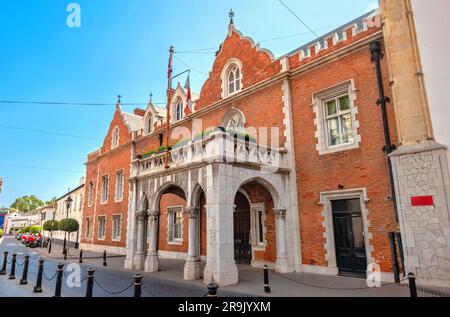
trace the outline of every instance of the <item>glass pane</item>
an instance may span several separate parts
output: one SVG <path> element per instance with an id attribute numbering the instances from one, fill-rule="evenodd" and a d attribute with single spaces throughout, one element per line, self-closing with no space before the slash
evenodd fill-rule
<path id="1" fill-rule="evenodd" d="M 337 118 L 332 118 L 334 119 L 327 120 L 328 129 L 329 141 L 329 146 L 333 146 L 341 144 L 340 143 L 339 123 L 339 119 Z"/>
<path id="2" fill-rule="evenodd" d="M 259 235 L 259 243 L 264 243 L 264 237 L 263 226 L 263 222 L 262 211 L 258 211 L 258 215 Z"/>
<path id="3" fill-rule="evenodd" d="M 327 111 L 326 115 L 328 116 L 335 115 L 337 113 L 337 109 L 336 100 L 331 100 L 326 103 L 326 111 Z"/>
<path id="4" fill-rule="evenodd" d="M 339 100 L 340 111 L 348 111 L 350 108 L 349 97 L 348 95 L 346 96 L 340 97 Z"/>
<path id="5" fill-rule="evenodd" d="M 364 236 L 363 232 L 364 232 L 362 217 L 360 216 L 353 216 L 352 219 L 353 234 L 353 238 L 354 248 L 364 248 L 365 244 L 364 243 Z"/>
<path id="6" fill-rule="evenodd" d="M 228 80 L 229 80 L 230 83 L 234 82 L 235 78 L 234 69 L 230 71 Z"/>
<path id="7" fill-rule="evenodd" d="M 350 114 L 346 114 L 341 117 L 341 123 L 343 131 L 343 142 L 346 143 L 353 143 L 353 132 L 351 116 Z"/>
<path id="8" fill-rule="evenodd" d="M 234 82 L 230 82 L 229 87 L 229 94 L 231 94 L 235 92 L 234 86 Z"/>

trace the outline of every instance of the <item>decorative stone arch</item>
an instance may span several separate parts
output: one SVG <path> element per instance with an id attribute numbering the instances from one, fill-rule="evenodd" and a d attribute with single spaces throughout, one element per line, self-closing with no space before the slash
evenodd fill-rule
<path id="1" fill-rule="evenodd" d="M 115 149 L 115 148 L 119 147 L 120 141 L 120 131 L 119 126 L 115 126 L 112 131 L 111 138 L 111 149 Z"/>
<path id="2" fill-rule="evenodd" d="M 265 179 L 264 176 L 256 176 L 258 177 L 249 178 L 245 180 L 241 180 L 238 184 L 239 184 L 234 190 L 235 196 L 237 192 L 241 190 L 241 188 L 247 184 L 254 182 L 257 183 L 267 190 L 271 195 L 274 203 L 274 209 L 279 209 L 284 208 L 281 202 L 284 201 L 280 199 L 279 189 L 278 191 L 275 186 L 270 182 L 270 180 Z M 281 187 L 280 190 L 282 189 Z"/>
<path id="3" fill-rule="evenodd" d="M 244 89 L 243 80 L 244 76 L 243 69 L 243 65 L 241 61 L 239 59 L 235 58 L 231 58 L 226 64 L 223 68 L 221 74 L 220 79 L 221 77 L 222 92 L 221 96 L 223 100 L 224 99 L 230 96 L 243 89 Z M 239 68 L 240 74 L 240 89 L 237 91 L 231 94 L 228 93 L 228 75 L 230 70 L 233 66 L 237 66 Z"/>
<path id="4" fill-rule="evenodd" d="M 163 195 L 166 194 L 171 187 L 181 190 L 180 192 L 174 192 L 172 193 L 178 194 L 186 200 L 187 203 L 189 195 L 189 194 L 182 184 L 178 184 L 175 182 L 170 181 L 165 183 L 159 187 L 153 195 L 153 197 L 151 205 L 153 211 L 159 211 L 159 207 L 160 201 Z"/>
<path id="5" fill-rule="evenodd" d="M 201 184 L 197 183 L 194 187 L 191 194 L 189 203 L 188 201 L 187 203 L 191 205 L 188 207 L 192 207 L 199 208 L 200 206 L 199 204 L 201 192 L 202 193 L 205 195 L 207 194 Z"/>
<path id="6" fill-rule="evenodd" d="M 242 120 L 243 125 L 243 129 L 247 123 L 246 117 L 242 111 L 236 108 L 232 108 L 225 114 L 222 120 L 221 126 L 225 128 L 227 128 L 228 125 L 231 119 L 237 116 L 240 116 Z"/>
<path id="7" fill-rule="evenodd" d="M 144 193 L 141 198 L 140 200 L 139 207 L 139 211 L 142 212 L 147 212 L 149 209 L 149 201 L 147 197 L 147 194 Z"/>
<path id="8" fill-rule="evenodd" d="M 180 121 L 184 119 L 184 110 L 186 103 L 186 93 L 184 89 L 182 88 L 180 83 L 178 83 L 178 85 L 172 97 L 171 104 L 171 110 L 170 117 L 171 123 L 173 123 L 177 122 L 176 117 L 176 107 L 178 102 L 180 101 L 182 102 L 181 113 L 182 117 L 179 121 Z"/>

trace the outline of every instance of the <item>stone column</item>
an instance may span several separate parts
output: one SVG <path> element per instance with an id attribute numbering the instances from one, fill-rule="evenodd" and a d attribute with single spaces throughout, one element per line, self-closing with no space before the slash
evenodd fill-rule
<path id="1" fill-rule="evenodd" d="M 273 209 L 276 220 L 276 230 L 277 252 L 277 257 L 275 266 L 276 272 L 283 273 L 289 273 L 288 260 L 287 254 L 286 235 L 286 209 Z"/>
<path id="2" fill-rule="evenodd" d="M 134 258 L 134 269 L 137 270 L 143 270 L 144 268 L 145 254 L 145 244 L 146 240 L 145 227 L 145 222 L 147 217 L 147 213 L 143 211 L 136 213 L 137 227 L 136 251 Z"/>
<path id="3" fill-rule="evenodd" d="M 136 250 L 136 229 L 135 231 L 136 225 L 136 198 L 137 182 L 137 180 L 130 181 L 130 191 L 129 189 L 130 200 L 128 208 L 127 227 L 126 253 L 126 257 L 124 265 L 124 269 L 133 270 L 134 268 L 134 258 Z"/>
<path id="4" fill-rule="evenodd" d="M 184 280 L 195 280 L 200 278 L 200 260 L 198 252 L 199 248 L 198 247 L 197 235 L 199 222 L 200 208 L 196 207 L 187 208 L 186 212 L 189 216 L 189 239 L 188 254 L 186 262 L 184 269 Z"/>
<path id="5" fill-rule="evenodd" d="M 206 197 L 207 219 L 207 261 L 204 273 L 204 281 L 207 285 L 213 281 L 220 286 L 232 285 L 238 283 L 238 270 L 234 258 L 233 204 L 234 200 L 234 194 L 231 187 L 233 180 L 232 166 L 219 164 L 207 165 L 207 192 Z"/>
<path id="6" fill-rule="evenodd" d="M 149 211 L 149 249 L 147 257 L 145 261 L 145 272 L 158 272 L 159 268 L 158 247 L 157 242 L 158 244 L 158 224 L 160 213 L 158 209 L 154 211 Z"/>

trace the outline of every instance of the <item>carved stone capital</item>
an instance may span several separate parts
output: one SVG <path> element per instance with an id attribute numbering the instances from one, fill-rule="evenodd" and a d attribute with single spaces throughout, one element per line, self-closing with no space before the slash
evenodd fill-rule
<path id="1" fill-rule="evenodd" d="M 285 219 L 287 210 L 285 209 L 273 209 L 274 214 L 277 219 Z"/>
<path id="2" fill-rule="evenodd" d="M 153 221 L 157 221 L 158 220 L 160 216 L 160 211 L 158 210 L 149 211 L 151 210 L 148 211 L 149 219 Z"/>
<path id="3" fill-rule="evenodd" d="M 136 212 L 136 218 L 139 220 L 145 220 L 148 216 L 147 212 L 143 211 L 138 211 L 140 212 Z"/>
<path id="4" fill-rule="evenodd" d="M 189 207 L 185 209 L 185 214 L 188 214 L 190 219 L 197 219 L 200 214 L 200 208 L 198 207 Z"/>

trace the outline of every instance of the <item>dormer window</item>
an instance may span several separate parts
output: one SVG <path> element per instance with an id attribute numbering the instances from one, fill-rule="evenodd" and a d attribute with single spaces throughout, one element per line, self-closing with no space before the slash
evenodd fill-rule
<path id="1" fill-rule="evenodd" d="M 229 69 L 227 78 L 228 80 L 228 86 L 227 84 L 228 90 L 228 95 L 231 95 L 241 90 L 241 73 L 239 68 L 237 65 L 233 64 L 234 65 L 231 65 Z"/>
<path id="2" fill-rule="evenodd" d="M 222 86 L 222 98 L 226 98 L 241 91 L 243 88 L 243 66 L 241 61 L 235 58 L 231 58 L 224 67 L 221 74 Z"/>
<path id="3" fill-rule="evenodd" d="M 119 128 L 117 127 L 115 127 L 113 131 L 112 138 L 112 143 L 111 148 L 114 149 L 118 147 L 119 145 L 119 139 L 120 135 Z"/>
<path id="4" fill-rule="evenodd" d="M 146 126 L 146 132 L 147 134 L 151 134 L 153 130 L 153 116 L 150 114 L 147 119 Z"/>
<path id="5" fill-rule="evenodd" d="M 176 122 L 181 120 L 182 118 L 183 120 L 183 102 L 181 98 L 178 98 L 176 101 L 175 106 L 174 121 Z"/>

